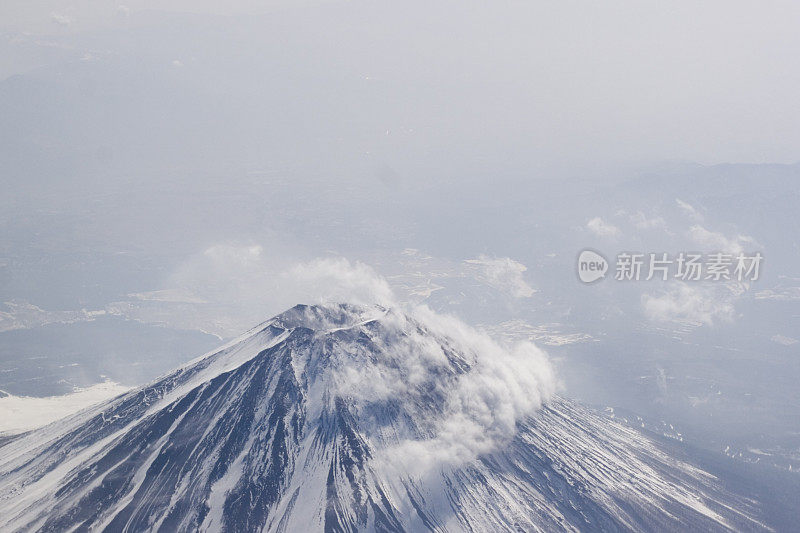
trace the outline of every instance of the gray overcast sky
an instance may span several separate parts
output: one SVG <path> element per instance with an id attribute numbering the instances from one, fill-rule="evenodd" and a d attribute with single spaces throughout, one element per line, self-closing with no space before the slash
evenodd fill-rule
<path id="1" fill-rule="evenodd" d="M 0 4 L 0 29 L 4 29 L 0 73 L 6 78 L 48 63 L 20 43 L 40 34 L 52 39 L 37 42 L 43 47 L 91 33 L 93 47 L 115 49 L 157 15 L 142 11 L 154 9 L 219 15 L 264 14 L 265 34 L 249 33 L 234 41 L 242 17 L 217 16 L 214 24 L 233 33 L 221 36 L 208 29 L 207 49 L 215 46 L 214 39 L 226 40 L 219 53 L 229 55 L 226 76 L 236 88 L 225 94 L 234 100 L 249 80 L 257 86 L 272 78 L 252 65 L 264 49 L 271 60 L 308 73 L 309 84 L 326 85 L 340 73 L 353 74 L 315 112 L 321 129 L 342 130 L 335 113 L 374 95 L 361 118 L 354 111 L 354 120 L 369 124 L 376 132 L 408 135 L 403 148 L 442 150 L 455 158 L 481 147 L 499 160 L 527 154 L 538 160 L 630 163 L 675 159 L 711 164 L 722 162 L 797 162 L 800 143 L 800 2 L 685 1 L 523 2 L 279 2 L 188 0 L 125 0 L 121 3 L 89 1 L 7 0 Z M 159 34 L 140 46 L 149 53 L 164 52 L 164 61 L 187 65 L 193 60 L 186 48 L 178 58 L 176 41 Z M 219 75 L 202 54 L 196 54 L 196 80 Z M 379 147 L 364 148 L 353 131 L 342 131 L 345 147 L 374 153 Z M 285 40 L 273 40 L 274 28 L 267 28 L 270 19 L 287 21 Z M 280 106 L 285 109 L 303 108 L 304 102 L 301 96 Z M 297 123 L 302 118 L 288 117 L 286 123 Z M 215 91 L 225 82 L 213 82 Z"/>

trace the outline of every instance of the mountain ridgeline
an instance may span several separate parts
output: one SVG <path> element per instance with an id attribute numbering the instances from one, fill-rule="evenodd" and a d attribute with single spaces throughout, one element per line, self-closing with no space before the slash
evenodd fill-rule
<path id="1" fill-rule="evenodd" d="M 440 320 L 431 313 L 345 305 L 296 306 L 224 347 L 193 361 L 150 384 L 48 426 L 0 442 L 0 530 L 215 531 L 335 532 L 356 531 L 755 530 L 766 529 L 756 502 L 733 493 L 710 473 L 670 454 L 662 444 L 603 415 L 555 395 L 555 381 L 545 355 L 531 347 L 513 353 L 450 319 Z"/>

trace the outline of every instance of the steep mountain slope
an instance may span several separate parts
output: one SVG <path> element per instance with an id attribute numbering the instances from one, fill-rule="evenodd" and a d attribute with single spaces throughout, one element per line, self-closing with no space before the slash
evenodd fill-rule
<path id="1" fill-rule="evenodd" d="M 532 346 L 506 350 L 455 322 L 420 310 L 411 316 L 387 309 L 340 306 L 295 306 L 218 351 L 194 361 L 150 385 L 36 431 L 0 443 L 0 529 L 152 531 L 224 530 L 229 531 L 512 531 L 602 529 L 697 530 L 762 529 L 755 503 L 727 492 L 711 474 L 669 456 L 653 441 L 581 406 L 553 395 L 555 382 L 545 356 Z"/>

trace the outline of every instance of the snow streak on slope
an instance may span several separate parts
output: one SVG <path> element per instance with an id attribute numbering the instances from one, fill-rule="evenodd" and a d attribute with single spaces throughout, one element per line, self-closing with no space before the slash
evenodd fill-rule
<path id="1" fill-rule="evenodd" d="M 0 530 L 33 529 L 47 531 L 93 528 L 115 531 L 254 531 L 421 531 L 577 529 L 757 529 L 752 503 L 725 492 L 709 474 L 669 457 L 647 438 L 577 405 L 553 396 L 555 381 L 545 355 L 530 344 L 506 350 L 455 321 L 419 308 L 409 316 L 389 309 L 344 306 L 297 306 L 215 353 L 199 359 L 152 384 L 64 420 L 0 444 Z"/>

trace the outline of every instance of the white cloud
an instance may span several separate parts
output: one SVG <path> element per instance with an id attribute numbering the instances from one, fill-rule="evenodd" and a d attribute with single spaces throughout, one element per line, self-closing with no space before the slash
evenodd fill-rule
<path id="1" fill-rule="evenodd" d="M 771 337 L 771 341 L 785 346 L 790 346 L 798 343 L 799 341 L 797 339 L 790 337 L 778 334 Z"/>
<path id="2" fill-rule="evenodd" d="M 399 301 L 419 303 L 435 292 L 447 288 L 447 280 L 477 279 L 507 298 L 528 298 L 537 291 L 525 280 L 526 266 L 510 258 L 482 256 L 459 263 L 437 260 L 413 250 L 403 251 L 402 260 L 382 264 L 389 281 L 365 264 L 335 256 L 313 259 L 304 249 L 285 243 L 283 239 L 276 238 L 259 242 L 232 242 L 215 244 L 185 259 L 158 286 L 127 295 L 129 300 L 110 303 L 109 312 L 144 322 L 155 322 L 182 329 L 198 329 L 224 338 L 235 336 L 259 322 L 299 303 L 341 302 L 392 305 Z"/>
<path id="3" fill-rule="evenodd" d="M 164 289 L 130 295 L 135 300 L 128 302 L 116 302 L 119 312 L 140 320 L 168 323 L 173 327 L 202 330 L 224 337 L 235 336 L 259 322 L 299 303 L 347 302 L 357 304 L 378 304 L 389 306 L 394 304 L 395 297 L 387 281 L 365 264 L 338 257 L 319 258 L 308 260 L 299 259 L 303 254 L 296 249 L 273 242 L 268 244 L 238 243 L 216 244 L 187 259 L 171 273 L 164 283 Z"/>
<path id="4" fill-rule="evenodd" d="M 516 298 L 524 298 L 531 297 L 536 291 L 524 280 L 523 275 L 527 270 L 526 266 L 508 257 L 492 258 L 481 254 L 477 259 L 467 259 L 465 263 L 477 270 L 477 278 L 491 286 Z"/>
<path id="5" fill-rule="evenodd" d="M 662 229 L 666 231 L 667 229 L 666 221 L 661 217 L 648 218 L 642 211 L 639 211 L 629 216 L 630 220 L 636 228 L 641 230 L 652 229 Z"/>
<path id="6" fill-rule="evenodd" d="M 425 306 L 418 306 L 408 312 L 413 322 L 422 326 L 424 333 L 400 315 L 396 315 L 400 346 L 393 345 L 392 357 L 381 371 L 357 381 L 347 380 L 351 385 L 346 391 L 349 399 L 359 401 L 390 397 L 404 399 L 404 408 L 413 412 L 418 409 L 441 410 L 418 419 L 434 421 L 430 427 L 420 428 L 427 436 L 404 439 L 382 451 L 378 458 L 379 464 L 387 468 L 399 468 L 408 475 L 421 475 L 441 467 L 473 460 L 478 456 L 492 451 L 514 436 L 517 422 L 533 413 L 556 392 L 558 383 L 546 353 L 527 341 L 506 348 L 453 317 L 435 313 Z M 452 376 L 440 370 L 451 365 L 443 351 L 443 345 L 467 357 L 470 368 L 463 374 Z M 443 395 L 443 402 L 435 406 L 417 400 L 417 392 L 435 390 Z"/>
<path id="7" fill-rule="evenodd" d="M 366 264 L 359 262 L 352 263 L 344 258 L 324 258 L 298 264 L 281 274 L 281 287 L 298 302 L 343 302 L 359 304 L 379 304 L 385 306 L 395 305 L 396 301 L 393 293 L 387 281 Z"/>
<path id="8" fill-rule="evenodd" d="M 718 251 L 736 254 L 743 252 L 743 244 L 748 244 L 756 242 L 751 237 L 740 235 L 734 238 L 729 238 L 721 233 L 711 231 L 700 225 L 693 225 L 689 230 L 688 235 L 693 243 L 701 247 L 703 251 L 712 252 Z"/>
<path id="9" fill-rule="evenodd" d="M 60 25 L 64 26 L 68 26 L 74 22 L 73 18 L 67 15 L 61 14 L 53 11 L 50 15 L 52 21 Z"/>
<path id="10" fill-rule="evenodd" d="M 621 233 L 618 227 L 606 222 L 600 217 L 595 217 L 587 222 L 586 227 L 595 234 L 601 237 L 617 237 Z"/>
<path id="11" fill-rule="evenodd" d="M 318 258 L 307 260 L 299 259 L 303 254 L 297 250 L 276 243 L 264 244 L 246 244 L 226 243 L 210 246 L 200 253 L 189 258 L 171 274 L 166 283 L 173 289 L 170 293 L 180 293 L 184 299 L 195 298 L 205 302 L 218 303 L 226 302 L 240 304 L 277 300 L 281 306 L 275 313 L 298 303 L 317 303 L 327 301 L 348 301 L 361 304 L 384 303 L 394 300 L 388 283 L 370 267 L 360 262 L 351 262 L 341 257 Z"/>
<path id="12" fill-rule="evenodd" d="M 676 198 L 676 202 L 679 208 L 683 210 L 689 217 L 692 220 L 696 222 L 702 222 L 704 219 L 703 215 L 694 207 L 690 204 L 681 200 Z"/>
<path id="13" fill-rule="evenodd" d="M 652 320 L 661 321 L 685 321 L 710 325 L 717 321 L 732 321 L 734 314 L 734 309 L 729 293 L 723 293 L 724 287 L 716 291 L 709 288 L 682 283 L 673 288 L 658 295 L 642 295 L 642 303 L 646 316 Z"/>

